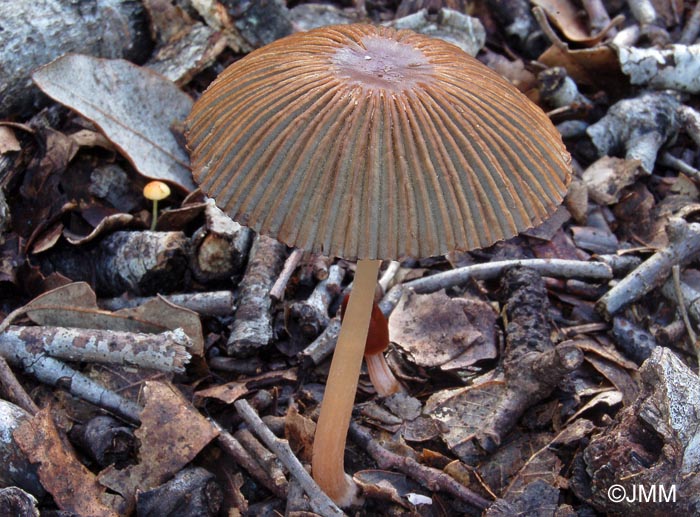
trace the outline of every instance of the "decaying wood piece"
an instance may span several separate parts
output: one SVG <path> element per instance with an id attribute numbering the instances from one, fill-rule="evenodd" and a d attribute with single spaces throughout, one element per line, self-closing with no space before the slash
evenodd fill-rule
<path id="1" fill-rule="evenodd" d="M 18 326 L 11 326 L 0 337 L 0 342 L 5 350 L 12 354 L 12 348 L 18 341 L 22 341 L 22 349 L 30 350 L 38 354 L 43 351 L 56 358 L 72 361 L 80 361 L 131 365 L 168 372 L 182 373 L 191 356 L 187 351 L 192 344 L 190 339 L 181 328 L 156 334 L 93 329 L 41 326 L 22 327 Z"/>
<path id="2" fill-rule="evenodd" d="M 588 98 L 579 92 L 578 87 L 573 79 L 567 75 L 566 68 L 560 67 L 551 67 L 539 73 L 537 77 L 542 98 L 546 102 L 553 108 L 574 107 L 579 109 L 584 108 L 592 108 L 593 104 Z"/>
<path id="3" fill-rule="evenodd" d="M 624 47 L 617 48 L 622 71 L 630 77 L 631 83 L 637 85 L 641 84 L 657 89 L 670 89 L 695 94 L 700 93 L 700 45 L 686 45 L 674 44 L 662 49 L 658 48 L 646 48 Z"/>
<path id="4" fill-rule="evenodd" d="M 673 265 L 682 265 L 691 260 L 700 252 L 700 223 L 690 223 L 679 217 L 671 217 L 667 225 L 667 232 L 669 239 L 668 246 L 654 254 L 607 292 L 596 304 L 596 308 L 608 319 L 614 314 L 627 305 L 640 298 L 665 282 L 670 275 Z"/>
<path id="5" fill-rule="evenodd" d="M 580 457 L 584 465 L 572 479 L 572 487 L 577 495 L 603 513 L 634 516 L 663 515 L 697 515 L 700 505 L 700 426 L 697 416 L 700 412 L 700 380 L 670 349 L 658 346 L 640 370 L 641 390 L 636 401 L 618 414 L 617 423 L 592 439 Z"/>
<path id="6" fill-rule="evenodd" d="M 345 270 L 338 265 L 334 265 L 329 268 L 329 274 L 326 279 L 318 283 L 311 295 L 305 300 L 292 303 L 289 308 L 289 315 L 294 321 L 304 336 L 311 339 L 316 338 L 327 326 L 330 320 L 329 313 L 329 307 L 342 290 L 341 284 L 345 275 Z"/>
<path id="7" fill-rule="evenodd" d="M 491 503 L 474 492 L 443 471 L 420 463 L 412 458 L 404 455 L 395 453 L 381 446 L 371 435 L 368 430 L 355 423 L 351 423 L 349 434 L 352 440 L 360 445 L 378 464 L 381 469 L 395 469 L 403 473 L 432 490 L 441 490 L 479 509 L 485 509 Z"/>
<path id="8" fill-rule="evenodd" d="M 38 502 L 34 496 L 15 486 L 8 486 L 10 487 L 0 489 L 0 514 L 5 515 L 13 515 L 27 517 L 39 517 L 40 514 L 37 508 Z"/>
<path id="9" fill-rule="evenodd" d="M 228 316 L 232 313 L 235 299 L 233 291 L 224 290 L 222 291 L 217 291 L 163 295 L 159 295 L 172 304 L 189 309 L 203 316 Z M 127 308 L 132 308 L 140 306 L 154 300 L 154 297 L 127 297 L 122 297 L 98 299 L 98 305 L 102 310 L 116 311 Z"/>
<path id="10" fill-rule="evenodd" d="M 102 469 L 113 464 L 118 468 L 122 468 L 135 460 L 138 442 L 134 435 L 134 429 L 108 415 L 99 415 L 83 423 L 76 423 L 70 430 L 69 435 L 73 443 L 79 444 L 84 452 Z"/>
<path id="11" fill-rule="evenodd" d="M 193 275 L 200 282 L 207 282 L 229 278 L 241 268 L 247 259 L 253 237 L 253 231 L 233 221 L 227 216 L 214 204 L 213 200 L 208 200 L 204 212 L 206 224 L 192 235 L 190 250 L 192 257 L 190 264 Z"/>
<path id="12" fill-rule="evenodd" d="M 27 346 L 27 342 L 14 332 L 5 331 L 0 337 L 0 354 L 11 364 L 22 369 L 27 374 L 32 375 L 45 384 L 62 387 L 73 395 L 111 412 L 131 422 L 139 423 L 140 406 L 105 388 L 81 373 L 73 369 L 57 359 L 47 356 L 43 350 L 41 342 L 32 346 Z"/>
<path id="13" fill-rule="evenodd" d="M 498 278 L 506 269 L 516 267 L 525 267 L 536 271 L 543 276 L 562 278 L 574 278 L 582 280 L 610 280 L 612 276 L 612 269 L 605 263 L 558 259 L 520 259 L 514 260 L 497 261 L 486 263 L 466 266 L 404 283 L 404 287 L 413 289 L 416 293 L 431 293 L 439 290 L 462 285 L 472 279 L 484 280 Z"/>
<path id="14" fill-rule="evenodd" d="M 246 356 L 269 344 L 273 337 L 270 291 L 275 280 L 282 269 L 286 253 L 286 246 L 271 238 L 264 236 L 257 236 L 251 249 L 249 261 L 245 274 L 239 286 L 240 290 L 238 305 L 227 346 L 227 353 L 232 356 Z"/>
<path id="15" fill-rule="evenodd" d="M 632 99 L 624 99 L 613 105 L 602 119 L 587 128 L 587 132 L 601 156 L 613 154 L 619 148 L 624 148 L 626 160 L 640 160 L 642 169 L 646 174 L 652 174 L 659 149 L 669 140 L 675 137 L 680 127 L 680 120 L 677 112 L 681 104 L 676 95 L 669 92 L 649 92 Z"/>
<path id="16" fill-rule="evenodd" d="M 172 291 L 182 286 L 184 275 L 187 265 L 187 253 L 189 242 L 183 232 L 152 232 L 148 231 L 134 232 L 119 231 L 113 233 L 100 243 L 96 259 L 97 265 L 97 290 L 106 293 L 120 294 L 125 291 L 142 295 Z"/>
<path id="17" fill-rule="evenodd" d="M 503 282 L 507 297 L 505 312 L 507 320 L 506 331 L 506 346 L 503 362 L 506 388 L 503 395 L 475 434 L 475 440 L 482 451 L 492 452 L 502 443 L 503 439 L 521 416 L 529 407 L 549 396 L 565 375 L 578 367 L 583 360 L 583 353 L 575 344 L 566 342 L 555 347 L 550 338 L 551 328 L 547 318 L 549 304 L 543 280 L 537 272 L 526 268 L 512 268 L 506 273 Z"/>
<path id="18" fill-rule="evenodd" d="M 224 499 L 222 488 L 214 474 L 201 467 L 188 467 L 180 471 L 169 481 L 149 490 L 145 489 L 139 492 L 136 504 L 136 515 L 188 515 L 204 517 L 213 517 L 218 515 Z"/>
<path id="19" fill-rule="evenodd" d="M 626 318 L 619 316 L 614 316 L 613 321 L 612 335 L 615 339 L 615 346 L 626 354 L 625 355 L 638 364 L 642 364 L 651 354 L 657 346 L 656 340 L 650 332 Z"/>
<path id="20" fill-rule="evenodd" d="M 0 398 L 0 459 L 0 487 L 16 486 L 39 498 L 43 497 L 46 493 L 39 479 L 36 467 L 34 467 L 13 438 L 13 431 L 18 428 L 21 424 L 31 418 L 31 415 L 19 407 Z"/>
<path id="21" fill-rule="evenodd" d="M 252 407 L 243 398 L 234 403 L 238 413 L 246 422 L 267 447 L 274 452 L 279 460 L 283 463 L 290 473 L 299 483 L 309 497 L 312 509 L 320 515 L 332 517 L 345 515 L 342 511 L 318 486 L 293 453 L 287 441 L 276 437 L 260 418 Z"/>
<path id="22" fill-rule="evenodd" d="M 144 60 L 151 48 L 147 17 L 141 2 L 132 0 L 112 0 L 65 2 L 61 0 L 38 0 L 30 2 L 0 2 L 0 17 L 3 29 L 0 33 L 0 61 L 3 65 L 0 81 L 0 119 L 13 114 L 23 115 L 39 98 L 39 90 L 32 86 L 30 75 L 33 70 L 68 52 L 82 53 L 107 58 L 124 58 L 140 62 Z"/>

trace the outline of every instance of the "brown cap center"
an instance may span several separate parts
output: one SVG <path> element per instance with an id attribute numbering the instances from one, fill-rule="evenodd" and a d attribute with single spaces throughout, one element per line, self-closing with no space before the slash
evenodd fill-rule
<path id="1" fill-rule="evenodd" d="M 413 88 L 420 83 L 426 84 L 432 82 L 433 67 L 422 52 L 411 45 L 380 36 L 365 36 L 360 40 L 362 45 L 355 45 L 342 47 L 337 50 L 331 60 L 335 68 L 336 75 L 349 83 L 368 89 L 378 88 L 388 90 L 399 91 Z"/>

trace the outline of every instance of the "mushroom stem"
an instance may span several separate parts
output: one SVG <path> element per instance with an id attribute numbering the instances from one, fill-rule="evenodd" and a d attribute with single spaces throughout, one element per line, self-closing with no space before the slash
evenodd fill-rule
<path id="1" fill-rule="evenodd" d="M 365 359 L 370 379 L 378 395 L 382 397 L 387 397 L 402 390 L 402 387 L 393 374 L 386 361 L 383 352 L 372 354 L 366 354 Z"/>
<path id="2" fill-rule="evenodd" d="M 350 476 L 346 475 L 344 469 L 344 450 L 366 343 L 371 316 L 378 271 L 381 261 L 377 260 L 358 260 L 353 287 L 332 360 L 320 413 L 315 434 L 312 458 L 312 474 L 314 479 L 324 491 L 328 495 L 340 506 L 350 506 L 357 500 L 358 488 Z"/>
<path id="3" fill-rule="evenodd" d="M 150 230 L 155 231 L 157 223 L 158 202 L 157 198 L 153 200 L 152 211 L 152 217 Z"/>

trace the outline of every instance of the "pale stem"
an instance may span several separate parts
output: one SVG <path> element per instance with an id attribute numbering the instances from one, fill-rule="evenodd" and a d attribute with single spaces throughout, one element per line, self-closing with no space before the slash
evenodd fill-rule
<path id="1" fill-rule="evenodd" d="M 328 495 L 340 506 L 350 506 L 356 498 L 358 489 L 355 483 L 344 471 L 344 450 L 367 338 L 379 268 L 381 260 L 358 260 L 353 286 L 332 360 L 315 434 L 312 458 L 312 474 L 314 479 L 324 491 Z"/>
<path id="2" fill-rule="evenodd" d="M 386 361 L 383 352 L 365 355 L 365 359 L 370 379 L 378 395 L 382 397 L 387 397 L 402 390 L 401 386 L 393 374 Z"/>
<path id="3" fill-rule="evenodd" d="M 157 200 L 153 200 L 152 219 L 150 231 L 155 231 L 157 220 L 158 201 Z"/>

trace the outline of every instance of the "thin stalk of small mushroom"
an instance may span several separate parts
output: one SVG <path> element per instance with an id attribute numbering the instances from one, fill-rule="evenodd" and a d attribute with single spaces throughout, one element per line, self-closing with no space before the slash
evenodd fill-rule
<path id="1" fill-rule="evenodd" d="M 340 506 L 351 506 L 357 499 L 359 490 L 353 479 L 344 472 L 344 450 L 370 322 L 380 260 L 358 260 L 353 288 L 332 361 L 315 434 L 312 458 L 312 473 L 314 479 L 324 491 L 328 495 Z"/>

